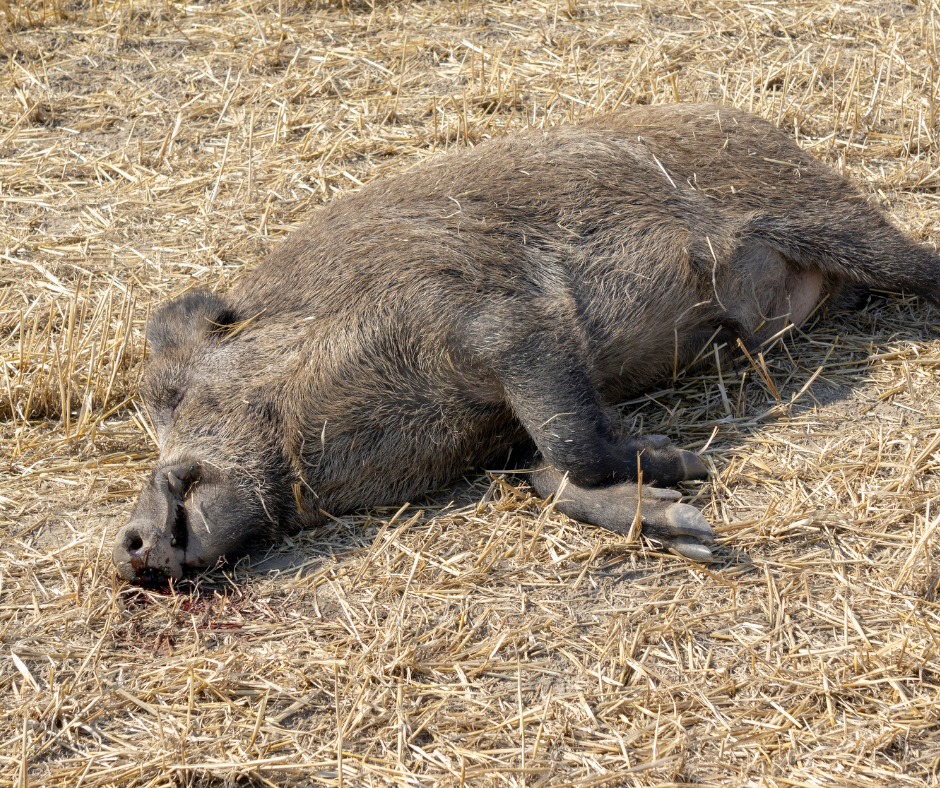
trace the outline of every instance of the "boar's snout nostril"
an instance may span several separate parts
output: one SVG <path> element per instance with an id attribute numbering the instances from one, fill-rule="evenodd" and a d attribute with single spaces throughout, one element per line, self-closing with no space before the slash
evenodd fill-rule
<path id="1" fill-rule="evenodd" d="M 145 530 L 135 523 L 131 523 L 124 528 L 119 536 L 117 543 L 128 555 L 134 557 L 138 555 L 149 547 L 144 537 Z"/>
<path id="2" fill-rule="evenodd" d="M 127 534 L 125 541 L 125 547 L 129 553 L 136 553 L 140 551 L 143 546 L 143 540 L 137 532 Z"/>

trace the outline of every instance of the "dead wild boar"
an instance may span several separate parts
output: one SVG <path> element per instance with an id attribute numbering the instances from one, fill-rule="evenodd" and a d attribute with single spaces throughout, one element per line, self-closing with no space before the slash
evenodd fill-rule
<path id="1" fill-rule="evenodd" d="M 621 436 L 612 404 L 643 391 L 693 360 L 709 340 L 760 343 L 792 322 L 800 325 L 824 296 L 847 305 L 869 288 L 920 293 L 938 302 L 940 257 L 905 238 L 849 183 L 802 151 L 785 133 L 746 112 L 714 104 L 635 107 L 573 125 L 514 134 L 429 161 L 413 171 L 376 182 L 318 211 L 227 296 L 193 291 L 162 306 L 147 327 L 150 352 L 141 392 L 158 431 L 160 457 L 112 551 L 119 574 L 130 580 L 170 577 L 241 554 L 264 538 L 322 524 L 325 515 L 411 501 L 528 440 L 537 452 L 531 484 L 545 498 L 568 479 L 557 508 L 573 518 L 625 534 L 638 509 L 637 465 L 642 468 L 641 524 L 646 535 L 692 559 L 708 560 L 713 533 L 701 513 L 664 486 L 707 476 L 701 460 L 659 436 Z"/>

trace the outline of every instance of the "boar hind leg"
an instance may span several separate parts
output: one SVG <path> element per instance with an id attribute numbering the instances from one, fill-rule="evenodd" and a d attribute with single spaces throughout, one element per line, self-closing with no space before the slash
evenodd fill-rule
<path id="1" fill-rule="evenodd" d="M 708 546 L 713 543 L 712 531 L 705 517 L 694 507 L 678 502 L 680 495 L 677 491 L 644 486 L 641 492 L 636 484 L 624 483 L 602 488 L 584 488 L 564 479 L 564 475 L 554 468 L 543 468 L 532 473 L 530 480 L 537 493 L 544 498 L 555 495 L 555 508 L 571 518 L 625 535 L 629 534 L 639 509 L 643 535 L 674 550 L 690 560 L 707 562 L 713 558 Z"/>
<path id="2" fill-rule="evenodd" d="M 848 304 L 867 288 L 895 292 L 906 292 L 928 298 L 935 306 L 940 306 L 940 257 L 924 246 L 914 242 L 889 223 L 874 209 L 856 200 L 847 202 L 851 207 L 832 207 L 830 216 L 811 215 L 800 222 L 768 216 L 756 216 L 750 222 L 747 231 L 762 243 L 784 255 L 802 271 L 816 271 L 825 276 L 832 287 L 835 303 Z"/>

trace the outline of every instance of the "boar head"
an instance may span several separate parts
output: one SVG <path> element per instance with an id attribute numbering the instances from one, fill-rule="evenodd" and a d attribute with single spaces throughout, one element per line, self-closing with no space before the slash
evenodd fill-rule
<path id="1" fill-rule="evenodd" d="M 252 353 L 253 342 L 264 337 L 235 337 L 240 327 L 238 315 L 224 300 L 203 290 L 180 297 L 158 311 L 148 324 L 147 337 L 151 355 L 142 380 L 141 394 L 156 428 L 160 456 L 127 524 L 118 533 L 112 556 L 119 573 L 127 580 L 148 581 L 181 577 L 186 567 L 209 567 L 226 556 L 242 553 L 248 541 L 282 531 L 291 513 L 283 511 L 283 495 L 274 494 L 289 486 L 290 465 L 284 454 L 278 394 L 281 376 L 276 360 L 263 353 Z"/>

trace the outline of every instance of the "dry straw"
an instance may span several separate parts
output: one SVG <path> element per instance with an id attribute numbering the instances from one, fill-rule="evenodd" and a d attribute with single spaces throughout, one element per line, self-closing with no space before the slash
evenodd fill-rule
<path id="1" fill-rule="evenodd" d="M 276 544 L 269 561 L 212 573 L 169 593 L 132 588 L 114 578 L 108 547 L 155 455 L 146 420 L 134 399 L 144 354 L 143 325 L 154 303 L 195 286 L 228 288 L 310 210 L 387 172 L 405 170 L 435 153 L 524 127 L 572 120 L 625 104 L 710 99 L 742 107 L 780 124 L 805 148 L 863 184 L 915 238 L 935 244 L 940 216 L 938 3 L 536 0 L 401 2 L 0 0 L 0 512 L 5 536 L 0 565 L 0 786 L 211 785 L 593 786 L 711 784 L 782 786 L 934 786 L 940 778 L 938 487 L 940 424 L 936 312 L 914 298 L 877 299 L 860 315 L 826 315 L 751 355 L 703 349 L 720 366 L 699 376 L 681 370 L 657 392 L 622 407 L 628 428 L 662 432 L 704 454 L 712 479 L 685 492 L 712 520 L 723 544 L 719 563 L 704 568 L 570 521 L 534 499 L 518 479 L 480 476 L 402 510 L 376 510 Z"/>

